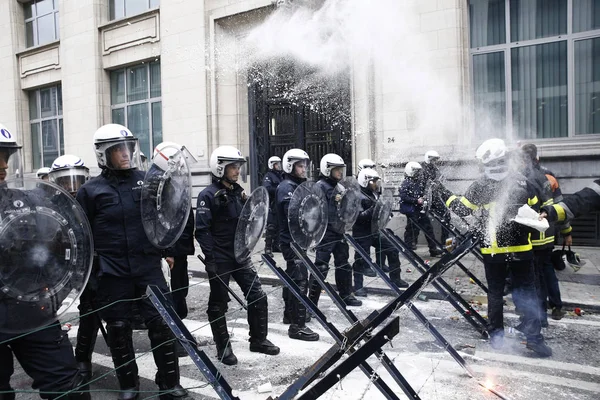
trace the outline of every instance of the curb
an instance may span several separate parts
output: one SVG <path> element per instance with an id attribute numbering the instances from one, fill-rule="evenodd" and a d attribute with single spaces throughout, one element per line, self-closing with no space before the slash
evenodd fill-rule
<path id="1" fill-rule="evenodd" d="M 590 312 L 600 313 L 600 304 L 582 303 L 584 302 L 576 303 L 576 302 L 563 299 L 563 309 L 572 309 L 578 307 Z M 444 296 L 436 290 L 430 290 L 426 289 L 422 291 L 428 299 L 445 301 L 448 296 Z M 389 296 L 394 296 L 394 292 L 390 289 L 378 287 L 369 287 L 368 292 L 373 294 Z M 278 277 L 262 276 L 260 279 L 262 284 L 273 286 L 282 286 L 282 284 Z M 195 278 L 208 279 L 206 272 L 193 270 L 188 272 Z M 465 295 L 463 298 L 468 301 L 475 300 L 482 301 L 482 296 Z M 333 287 L 337 289 L 334 283 Z M 513 303 L 509 300 L 507 301 L 511 303 Z"/>

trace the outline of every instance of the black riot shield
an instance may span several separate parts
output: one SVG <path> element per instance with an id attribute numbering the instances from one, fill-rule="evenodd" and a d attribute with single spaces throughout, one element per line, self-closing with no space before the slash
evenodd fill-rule
<path id="1" fill-rule="evenodd" d="M 391 217 L 393 204 L 393 199 L 392 195 L 388 191 L 384 191 L 379 197 L 374 207 L 373 214 L 371 230 L 373 234 L 386 227 Z"/>
<path id="2" fill-rule="evenodd" d="M 352 228 L 357 218 L 360 211 L 360 187 L 355 177 L 347 177 L 338 183 L 334 189 L 331 201 L 333 201 L 335 207 L 329 209 L 329 220 L 330 224 L 335 231 L 339 233 L 343 233 Z"/>
<path id="3" fill-rule="evenodd" d="M 191 174 L 187 161 L 189 154 L 186 149 L 174 144 L 161 150 L 153 159 L 153 163 L 146 173 L 142 188 L 141 207 L 142 221 L 146 235 L 153 245 L 162 249 L 172 246 L 180 237 L 185 227 L 192 204 Z"/>
<path id="4" fill-rule="evenodd" d="M 323 191 L 312 182 L 307 181 L 298 186 L 294 192 L 290 201 L 288 212 L 288 219 L 289 227 L 292 238 L 301 248 L 305 250 L 318 244 L 322 239 L 327 228 L 328 219 L 327 210 L 327 202 Z"/>
<path id="5" fill-rule="evenodd" d="M 269 210 L 269 197 L 267 189 L 261 186 L 254 190 L 249 198 L 247 199 L 240 215 L 236 229 L 234 244 L 234 253 L 237 261 L 242 263 L 248 259 L 264 231 L 266 227 Z"/>
<path id="6" fill-rule="evenodd" d="M 68 192 L 53 184 L 36 179 L 22 178 L 18 180 L 7 180 L 0 185 L 0 332 L 15 333 L 25 333 L 53 322 L 59 317 L 76 301 L 86 285 L 91 269 L 93 254 L 93 245 L 91 229 L 84 211 Z"/>

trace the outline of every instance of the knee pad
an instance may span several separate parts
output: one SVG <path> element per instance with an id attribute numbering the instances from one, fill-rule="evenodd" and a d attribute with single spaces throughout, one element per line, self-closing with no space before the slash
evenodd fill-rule
<path id="1" fill-rule="evenodd" d="M 265 293 L 261 290 L 248 296 L 247 301 L 247 303 L 252 305 L 256 307 L 262 306 L 266 307 L 267 305 L 267 298 Z"/>
<path id="2" fill-rule="evenodd" d="M 228 308 L 226 303 L 218 303 L 216 304 L 209 304 L 207 311 L 207 314 L 209 318 L 209 320 L 213 320 L 222 316 L 226 314 Z"/>
<path id="3" fill-rule="evenodd" d="M 261 291 L 259 296 L 257 296 L 254 298 L 249 297 L 247 300 L 248 306 L 249 307 L 257 308 L 258 309 L 262 308 L 267 309 L 268 305 L 267 298 L 265 293 Z"/>
<path id="4" fill-rule="evenodd" d="M 127 338 L 131 336 L 132 329 L 129 321 L 121 320 L 117 320 L 108 322 L 107 324 L 108 343 L 110 347 L 120 347 L 128 341 Z"/>
<path id="5" fill-rule="evenodd" d="M 152 343 L 158 342 L 159 343 L 167 341 L 174 338 L 174 337 L 170 329 L 167 325 L 162 318 L 156 318 L 148 323 L 148 335 Z"/>
<path id="6" fill-rule="evenodd" d="M 325 277 L 330 268 L 328 264 L 319 263 L 315 263 L 316 268 L 317 268 Z"/>

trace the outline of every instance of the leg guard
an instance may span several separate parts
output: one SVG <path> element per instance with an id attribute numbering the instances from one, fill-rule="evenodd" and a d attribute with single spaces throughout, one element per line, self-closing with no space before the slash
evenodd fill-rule
<path id="1" fill-rule="evenodd" d="M 225 317 L 225 313 L 226 309 L 218 306 L 211 305 L 207 311 L 212 333 L 217 349 L 217 358 L 224 364 L 229 365 L 233 365 L 237 364 L 237 358 L 234 354 L 231 347 L 229 334 Z"/>
<path id="2" fill-rule="evenodd" d="M 258 352 L 264 354 L 275 355 L 279 354 L 280 349 L 267 339 L 268 329 L 268 305 L 266 297 L 263 297 L 252 303 L 248 308 L 248 320 L 250 332 L 250 350 L 254 352 Z"/>
<path id="3" fill-rule="evenodd" d="M 316 305 L 317 305 L 321 294 L 322 288 L 318 281 L 313 277 L 311 276 L 308 283 L 308 296 L 311 301 Z M 326 279 L 329 268 L 328 264 L 315 264 L 315 265 L 323 275 Z"/>
<path id="4" fill-rule="evenodd" d="M 112 358 L 116 369 L 116 373 L 121 391 L 118 397 L 119 400 L 137 399 L 139 394 L 139 389 L 138 368 L 135 359 L 135 355 L 132 340 L 132 330 L 129 321 L 112 321 L 107 323 L 107 330 Z"/>
<path id="5" fill-rule="evenodd" d="M 188 398 L 187 391 L 183 389 L 179 383 L 180 376 L 178 362 L 178 357 L 175 351 L 175 347 L 174 336 L 162 319 L 156 318 L 148 324 L 148 333 L 153 351 L 153 355 L 158 371 L 156 375 L 155 383 L 158 385 L 161 392 L 160 397 L 161 400 Z"/>

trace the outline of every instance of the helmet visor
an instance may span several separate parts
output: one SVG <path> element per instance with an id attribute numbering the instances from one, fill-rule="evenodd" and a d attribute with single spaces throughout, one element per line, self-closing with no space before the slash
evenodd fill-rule
<path id="1" fill-rule="evenodd" d="M 290 161 L 293 161 L 292 174 L 297 177 L 300 178 L 307 179 L 310 175 L 309 171 L 310 169 L 310 163 L 308 159 L 290 159 Z"/>
<path id="2" fill-rule="evenodd" d="M 141 168 L 140 154 L 138 141 L 135 137 L 130 139 L 122 140 L 115 142 L 109 142 L 98 145 L 100 151 L 104 152 L 106 163 L 106 167 L 113 170 L 125 170 Z"/>
<path id="3" fill-rule="evenodd" d="M 89 178 L 89 172 L 87 168 L 83 167 L 84 168 L 72 168 L 50 172 L 50 180 L 70 193 L 75 194 L 79 189 Z"/>

